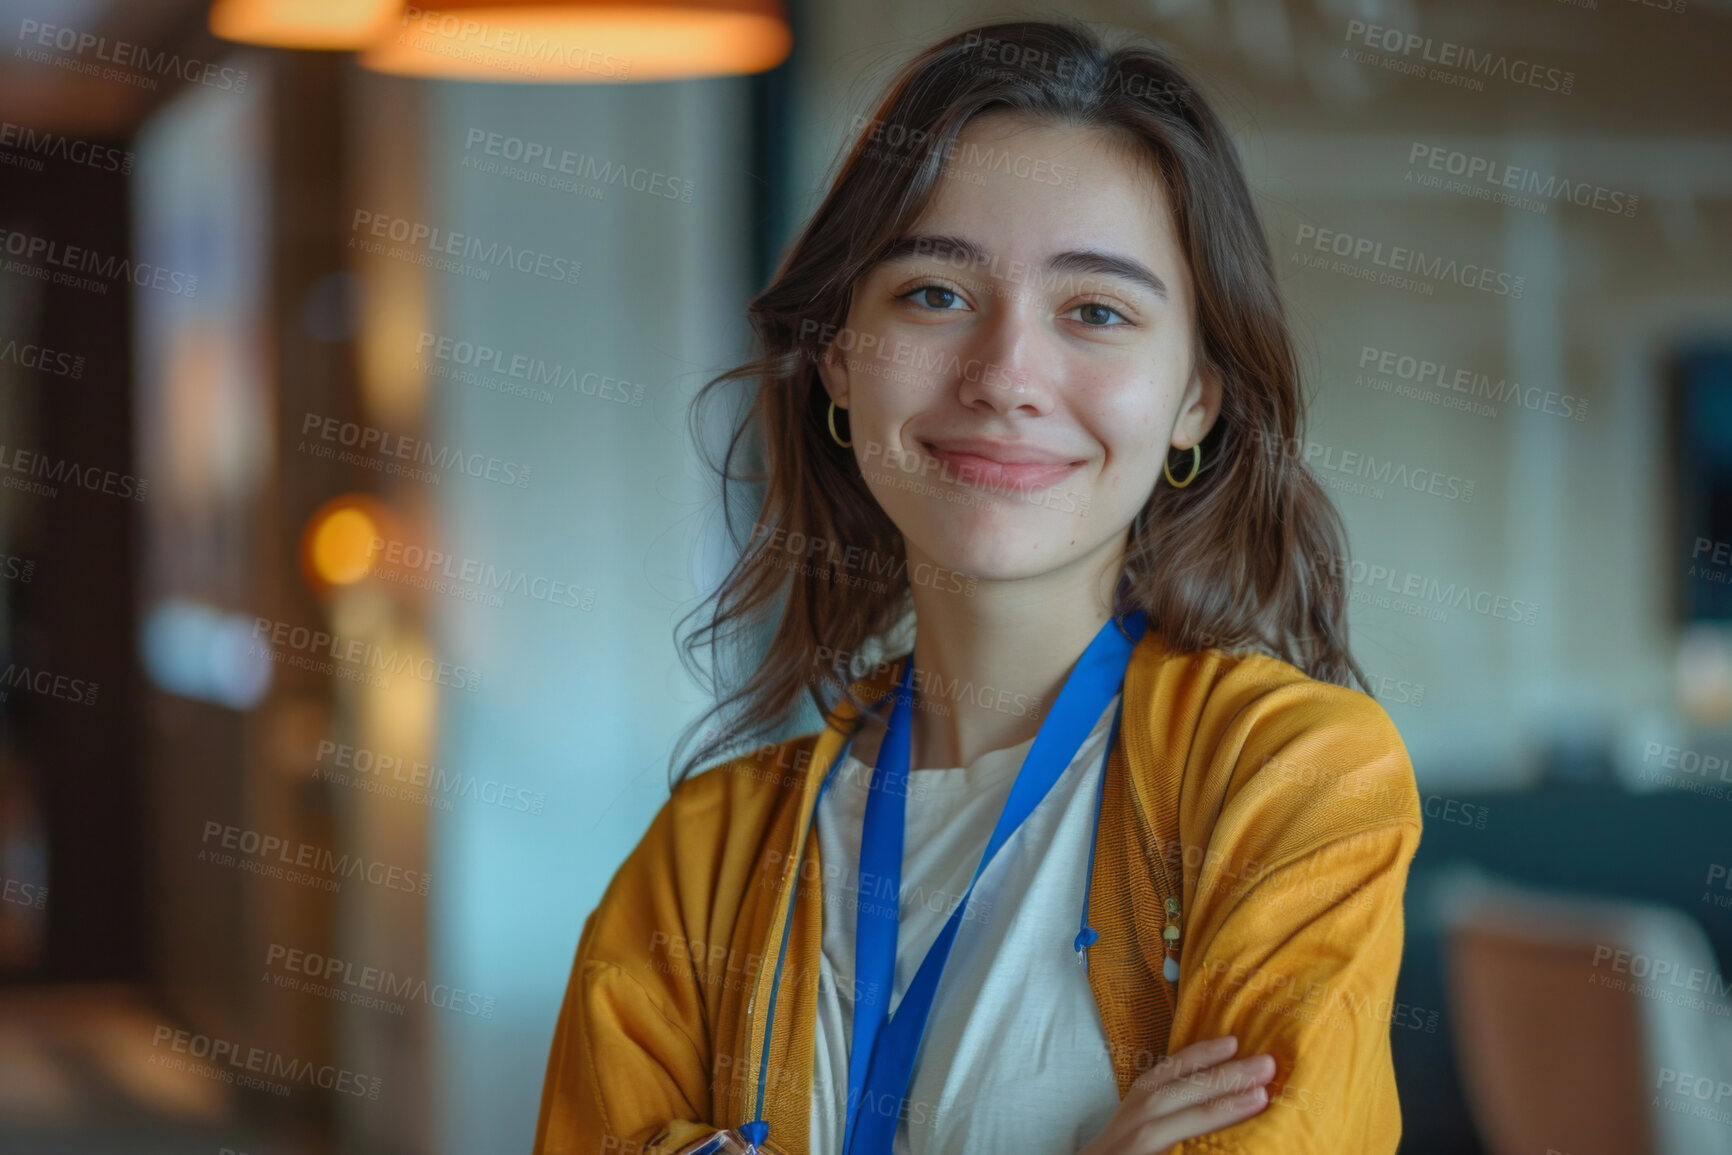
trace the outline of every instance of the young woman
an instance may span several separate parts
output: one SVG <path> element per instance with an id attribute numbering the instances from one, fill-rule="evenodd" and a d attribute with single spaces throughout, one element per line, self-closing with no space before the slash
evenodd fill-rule
<path id="1" fill-rule="evenodd" d="M 1075 24 L 1017 23 L 982 27 L 931 46 L 897 76 L 751 317 L 765 356 L 719 379 L 753 387 L 723 473 L 744 449 L 759 461 L 754 525 L 699 637 L 743 651 L 740 680 L 722 673 L 727 724 L 685 766 L 735 755 L 679 783 L 584 925 L 552 1047 L 535 1146 L 541 1152 L 774 1150 L 834 1155 L 1394 1152 L 1401 1131 L 1388 1034 L 1402 943 L 1402 892 L 1421 829 L 1417 792 L 1403 744 L 1348 651 L 1341 522 L 1288 447 L 1299 442 L 1301 398 L 1269 251 L 1224 126 L 1164 54 L 1143 45 L 1109 49 Z M 804 694 L 826 720 L 819 732 L 775 743 Z"/>

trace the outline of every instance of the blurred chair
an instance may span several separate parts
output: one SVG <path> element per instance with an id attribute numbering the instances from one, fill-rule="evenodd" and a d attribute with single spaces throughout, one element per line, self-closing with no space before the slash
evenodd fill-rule
<path id="1" fill-rule="evenodd" d="M 1732 1004 L 1709 942 L 1696 921 L 1669 906 L 1583 898 L 1511 883 L 1464 864 L 1440 881 L 1436 896 L 1444 932 L 1450 1020 L 1465 1090 L 1488 1155 L 1732 1155 Z"/>

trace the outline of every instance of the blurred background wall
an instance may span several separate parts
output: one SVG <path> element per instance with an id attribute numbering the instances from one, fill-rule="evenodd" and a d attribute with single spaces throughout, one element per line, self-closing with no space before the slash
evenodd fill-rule
<path id="1" fill-rule="evenodd" d="M 583 919 L 662 801 L 673 737 L 706 704 L 675 654 L 673 625 L 726 571 L 730 549 L 686 423 L 693 390 L 750 352 L 742 310 L 823 193 L 850 133 L 894 68 L 931 40 L 990 19 L 1065 14 L 1160 40 L 1193 69 L 1236 135 L 1276 256 L 1314 397 L 1303 455 L 1335 496 L 1353 541 L 1353 644 L 1412 753 L 1428 820 L 1410 887 L 1400 1004 L 1390 1012 L 1410 1152 L 1732 1151 L 1732 640 L 1732 4 L 1685 2 L 1152 1 L 1037 8 L 799 0 L 786 13 L 794 48 L 774 69 L 661 80 L 605 61 L 534 76 L 496 59 L 455 80 L 347 51 L 251 46 L 213 35 L 204 2 L 0 1 L 0 748 L 0 1147 L 8 1151 L 489 1152 L 528 1148 L 551 1031 Z M 1379 282 L 1374 246 L 1404 247 L 1486 271 L 1473 283 L 1417 272 Z M 386 11 L 384 41 L 449 60 L 472 46 Z M 1485 77 L 1425 60 L 1444 41 L 1516 66 Z M 278 1076 L 245 1086 L 216 1055 L 269 1054 Z"/>

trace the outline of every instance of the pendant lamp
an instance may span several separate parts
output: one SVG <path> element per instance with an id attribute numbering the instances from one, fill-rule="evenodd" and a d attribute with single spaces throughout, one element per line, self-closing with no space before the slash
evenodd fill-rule
<path id="1" fill-rule="evenodd" d="M 779 0 L 451 0 L 443 5 L 404 5 L 400 15 L 362 52 L 361 64 L 377 71 L 410 76 L 531 83 L 613 83 L 667 80 L 760 72 L 778 65 L 789 53 L 792 38 Z"/>
<path id="2" fill-rule="evenodd" d="M 374 42 L 399 20 L 404 6 L 402 0 L 214 0 L 208 17 L 210 31 L 219 38 L 274 47 L 335 50 L 358 50 Z"/>

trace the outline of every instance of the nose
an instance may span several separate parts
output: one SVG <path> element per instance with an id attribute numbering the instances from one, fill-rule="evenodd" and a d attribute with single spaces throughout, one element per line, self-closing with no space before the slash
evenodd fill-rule
<path id="1" fill-rule="evenodd" d="M 1057 380 L 1056 349 L 1037 309 L 1041 307 L 1032 294 L 1018 293 L 1013 285 L 1001 285 L 998 307 L 987 309 L 979 324 L 974 326 L 957 365 L 952 367 L 961 404 L 980 413 L 1007 416 L 1014 413 L 1036 417 L 1053 409 L 1053 383 Z"/>

